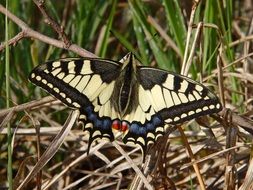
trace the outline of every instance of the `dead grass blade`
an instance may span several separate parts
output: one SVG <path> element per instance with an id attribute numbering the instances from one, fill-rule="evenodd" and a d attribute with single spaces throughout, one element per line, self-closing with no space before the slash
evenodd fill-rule
<path id="1" fill-rule="evenodd" d="M 10 121 L 14 114 L 14 109 L 11 109 L 7 114 L 7 115 L 1 116 L 5 118 L 1 121 L 1 118 L 0 121 L 0 132 L 1 134 L 4 129 L 4 125 L 5 127 L 9 121 Z"/>
<path id="2" fill-rule="evenodd" d="M 73 112 L 68 116 L 68 117 L 62 129 L 58 135 L 56 136 L 47 149 L 43 154 L 39 160 L 27 176 L 17 189 L 18 190 L 20 190 L 24 188 L 25 186 L 45 165 L 54 155 L 57 151 L 61 145 L 63 143 L 64 139 L 71 129 L 77 119 L 78 113 L 77 111 Z"/>
<path id="3" fill-rule="evenodd" d="M 120 147 L 115 141 L 111 143 L 117 148 L 117 149 L 125 158 L 130 165 L 136 173 L 136 174 L 140 175 L 139 176 L 142 180 L 145 186 L 148 190 L 152 190 L 153 188 L 150 184 L 147 179 L 141 171 L 133 161 L 121 147 Z"/>
<path id="4" fill-rule="evenodd" d="M 243 183 L 239 189 L 240 190 L 246 190 L 253 189 L 253 159 L 252 157 L 247 171 L 246 176 Z"/>

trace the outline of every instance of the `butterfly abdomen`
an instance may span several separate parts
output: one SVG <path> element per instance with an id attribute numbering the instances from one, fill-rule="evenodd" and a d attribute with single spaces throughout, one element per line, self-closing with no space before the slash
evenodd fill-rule
<path id="1" fill-rule="evenodd" d="M 128 103 L 129 97 L 130 92 L 131 94 L 131 87 L 130 83 L 124 83 L 121 89 L 120 94 L 120 101 L 119 99 L 120 104 L 120 108 L 121 112 L 125 112 L 124 111 L 126 108 Z"/>

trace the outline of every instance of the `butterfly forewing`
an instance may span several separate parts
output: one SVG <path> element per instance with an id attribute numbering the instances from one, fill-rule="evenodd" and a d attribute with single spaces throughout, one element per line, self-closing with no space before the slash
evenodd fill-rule
<path id="1" fill-rule="evenodd" d="M 191 79 L 184 76 L 179 75 L 165 71 L 153 68 L 153 69 L 143 67 L 139 69 L 139 78 L 140 84 L 145 91 L 141 93 L 151 93 L 151 99 L 153 99 L 153 104 L 152 106 L 157 108 L 156 111 L 166 123 L 174 124 L 181 123 L 187 120 L 200 116 L 218 112 L 221 108 L 221 105 L 217 97 L 207 88 L 201 84 L 196 82 Z"/>

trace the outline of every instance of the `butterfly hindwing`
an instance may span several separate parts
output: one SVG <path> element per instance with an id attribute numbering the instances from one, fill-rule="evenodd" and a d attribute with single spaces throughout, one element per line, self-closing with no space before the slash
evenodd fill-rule
<path id="1" fill-rule="evenodd" d="M 113 118 L 114 120 L 117 116 L 115 110 L 111 105 L 111 96 L 114 89 L 115 78 L 117 78 L 120 72 L 120 63 L 107 60 L 95 59 L 79 59 L 71 58 L 69 59 L 64 59 L 45 63 L 40 65 L 33 70 L 29 77 L 30 81 L 46 90 L 51 94 L 68 106 L 79 110 L 80 112 L 79 120 L 84 124 L 84 128 L 90 132 L 89 147 L 92 142 L 98 138 L 106 138 L 111 140 L 114 140 L 111 127 Z"/>

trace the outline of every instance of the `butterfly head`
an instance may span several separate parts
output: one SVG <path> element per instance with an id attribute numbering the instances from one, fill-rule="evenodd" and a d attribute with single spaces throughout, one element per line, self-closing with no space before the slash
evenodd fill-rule
<path id="1" fill-rule="evenodd" d="M 128 67 L 131 67 L 135 73 L 137 65 L 141 65 L 140 64 L 136 58 L 135 57 L 133 53 L 131 52 L 129 53 L 123 57 L 120 61 L 122 64 L 123 62 L 122 70 L 123 70 Z"/>

